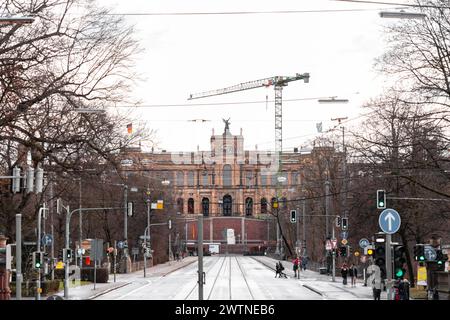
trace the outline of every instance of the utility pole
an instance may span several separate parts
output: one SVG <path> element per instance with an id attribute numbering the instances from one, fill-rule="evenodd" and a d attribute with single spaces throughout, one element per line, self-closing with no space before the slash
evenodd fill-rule
<path id="1" fill-rule="evenodd" d="M 307 255 L 306 238 L 306 201 L 305 197 L 303 197 L 302 203 L 303 209 L 302 207 L 303 215 L 303 252 L 303 256 L 306 257 Z"/>
<path id="2" fill-rule="evenodd" d="M 82 238 L 83 240 L 82 231 L 82 209 L 81 211 L 82 205 L 82 186 L 81 175 L 79 178 L 79 210 L 80 208 L 79 217 L 79 252 L 80 262 L 79 260 L 80 271 L 82 268 L 82 249 L 81 251 L 82 245 Z"/>
<path id="3" fill-rule="evenodd" d="M 128 273 L 128 258 L 127 245 L 128 247 L 127 241 L 128 237 L 127 232 L 127 218 L 128 214 L 127 210 L 128 204 L 127 206 L 128 200 L 128 187 L 125 183 L 124 188 L 124 240 L 125 246 L 123 250 L 125 261 L 125 269 L 124 267 L 125 273 Z"/>
<path id="4" fill-rule="evenodd" d="M 49 176 L 49 180 L 50 187 L 49 185 L 50 192 L 50 200 L 49 198 L 50 206 L 49 211 L 51 227 L 51 235 L 52 239 L 51 248 L 51 266 L 52 264 L 51 280 L 54 280 L 55 259 L 54 258 L 54 245 L 55 241 L 54 234 L 54 224 L 53 219 L 54 211 L 53 188 L 53 184 L 52 175 L 50 171 Z"/>
<path id="5" fill-rule="evenodd" d="M 203 286 L 204 282 L 203 263 L 203 215 L 199 213 L 198 218 L 198 270 L 198 292 L 199 300 L 203 300 Z"/>
<path id="6" fill-rule="evenodd" d="M 328 174 L 328 170 L 327 173 L 327 179 L 325 182 L 325 207 L 326 231 L 326 235 L 325 239 L 329 239 L 330 234 L 329 233 L 329 223 L 328 219 L 329 215 L 329 208 L 330 184 Z M 328 251 L 326 254 L 327 268 L 327 272 L 329 276 L 329 268 Z"/>
<path id="7" fill-rule="evenodd" d="M 16 214 L 16 299 L 21 301 L 22 297 L 22 262 L 22 215 L 20 214 Z"/>

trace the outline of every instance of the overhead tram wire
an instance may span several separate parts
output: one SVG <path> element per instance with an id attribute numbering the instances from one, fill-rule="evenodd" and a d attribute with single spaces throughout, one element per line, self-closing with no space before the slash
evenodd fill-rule
<path id="1" fill-rule="evenodd" d="M 288 14 L 321 13 L 362 12 L 383 10 L 388 8 L 373 8 L 371 9 L 315 9 L 309 10 L 280 10 L 258 11 L 228 11 L 206 12 L 145 12 L 139 13 L 135 12 L 123 13 L 108 13 L 104 15 L 121 16 L 175 16 L 214 15 L 244 15 L 267 14 Z"/>
<path id="2" fill-rule="evenodd" d="M 365 4 L 378 4 L 387 5 L 400 6 L 404 6 L 401 8 L 394 8 L 397 9 L 403 9 L 406 7 L 426 8 L 443 9 L 450 9 L 450 6 L 440 6 L 425 4 L 417 4 L 401 3 L 395 2 L 397 3 L 389 2 L 374 1 L 364 0 L 333 0 L 331 1 L 340 2 L 347 2 Z"/>

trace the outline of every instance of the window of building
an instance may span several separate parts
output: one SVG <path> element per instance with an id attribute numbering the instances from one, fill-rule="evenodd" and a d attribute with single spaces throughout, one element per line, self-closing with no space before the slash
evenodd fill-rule
<path id="1" fill-rule="evenodd" d="M 271 184 L 272 186 L 276 186 L 277 184 L 277 175 L 278 174 L 274 173 L 270 175 L 271 179 Z"/>
<path id="2" fill-rule="evenodd" d="M 245 199 L 245 212 L 246 216 L 249 216 L 253 215 L 253 199 L 249 197 Z"/>
<path id="3" fill-rule="evenodd" d="M 188 201 L 188 212 L 189 214 L 193 214 L 194 212 L 194 200 L 193 198 L 189 198 Z"/>
<path id="4" fill-rule="evenodd" d="M 207 171 L 203 171 L 202 174 L 202 185 L 204 186 L 208 186 L 209 184 L 209 176 Z"/>
<path id="5" fill-rule="evenodd" d="M 266 214 L 267 212 L 267 200 L 266 198 L 262 198 L 260 204 L 261 202 L 261 212 L 262 214 Z"/>
<path id="6" fill-rule="evenodd" d="M 194 173 L 193 171 L 189 171 L 188 174 L 188 186 L 194 186 Z"/>
<path id="7" fill-rule="evenodd" d="M 261 176 L 260 181 L 261 186 L 266 186 L 267 184 L 267 175 L 261 173 L 260 178 Z"/>
<path id="8" fill-rule="evenodd" d="M 227 165 L 229 164 L 223 166 L 223 186 L 231 186 L 232 184 L 232 170 L 231 165 Z"/>
<path id="9" fill-rule="evenodd" d="M 203 198 L 202 201 L 202 213 L 204 216 L 208 216 L 209 214 L 209 199 L 207 198 Z"/>
<path id="10" fill-rule="evenodd" d="M 299 183 L 299 172 L 293 172 L 292 175 L 292 185 L 294 186 L 299 185 L 300 181 Z"/>
<path id="11" fill-rule="evenodd" d="M 178 198 L 177 201 L 177 213 L 183 214 L 184 212 L 184 202 L 182 198 Z"/>
<path id="12" fill-rule="evenodd" d="M 226 216 L 231 216 L 232 214 L 232 197 L 229 195 L 225 195 L 223 198 L 223 215 Z"/>
<path id="13" fill-rule="evenodd" d="M 287 206 L 287 199 L 284 197 L 283 196 L 280 200 L 280 207 L 282 208 L 286 208 Z"/>
<path id="14" fill-rule="evenodd" d="M 253 174 L 251 171 L 247 171 L 249 172 L 246 172 L 246 182 L 245 180 L 246 186 L 250 187 L 255 185 L 254 179 Z"/>
<path id="15" fill-rule="evenodd" d="M 184 186 L 184 172 L 180 171 L 178 171 L 177 174 L 176 180 L 177 186 Z"/>

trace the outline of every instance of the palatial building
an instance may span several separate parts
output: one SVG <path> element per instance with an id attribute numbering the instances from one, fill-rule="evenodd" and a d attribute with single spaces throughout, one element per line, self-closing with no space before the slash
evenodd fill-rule
<path id="1" fill-rule="evenodd" d="M 162 180 L 166 179 L 170 181 L 174 196 L 175 209 L 183 218 L 203 213 L 204 219 L 204 238 L 206 242 L 224 244 L 226 240 L 224 234 L 226 229 L 233 229 L 237 246 L 244 243 L 247 247 L 257 247 L 266 246 L 275 241 L 274 228 L 268 225 L 270 220 L 268 212 L 271 208 L 271 202 L 275 200 L 277 195 L 277 181 L 278 159 L 274 153 L 255 150 L 244 150 L 244 138 L 241 131 L 239 135 L 232 134 L 229 127 L 229 122 L 225 121 L 226 125 L 222 134 L 216 135 L 213 130 L 210 140 L 210 151 L 172 153 L 168 152 L 156 153 L 146 153 L 139 150 L 127 150 L 121 154 L 122 165 L 128 166 L 127 171 L 139 168 L 152 174 Z M 291 198 L 291 194 L 297 192 L 301 187 L 303 171 L 310 158 L 310 154 L 301 154 L 295 149 L 291 152 L 282 154 L 282 175 L 285 179 L 281 184 L 279 201 L 282 208 L 285 199 Z M 185 241 L 192 244 L 196 237 L 196 223 L 190 223 L 186 228 Z"/>

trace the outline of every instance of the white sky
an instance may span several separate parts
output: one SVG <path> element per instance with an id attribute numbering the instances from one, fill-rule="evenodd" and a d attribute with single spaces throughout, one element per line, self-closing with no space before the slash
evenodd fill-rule
<path id="1" fill-rule="evenodd" d="M 315 100 L 308 100 L 283 103 L 283 149 L 291 150 L 306 143 L 317 135 L 316 122 L 323 122 L 324 131 L 335 125 L 330 119 L 338 117 L 354 118 L 364 111 L 359 108 L 364 102 L 380 93 L 384 79 L 373 70 L 374 59 L 382 53 L 386 46 L 383 40 L 383 26 L 391 22 L 379 17 L 379 10 L 352 12 L 228 15 L 148 16 L 126 16 L 127 21 L 136 26 L 136 36 L 145 52 L 140 55 L 137 68 L 144 79 L 129 96 L 141 100 L 143 105 L 178 104 L 257 101 L 274 98 L 274 89 L 261 88 L 220 96 L 188 101 L 188 94 L 231 86 L 239 83 L 278 75 L 289 76 L 306 72 L 310 72 L 310 83 L 305 85 L 302 81 L 291 82 L 283 91 L 283 99 L 297 99 L 314 97 L 335 96 L 351 100 L 348 104 L 320 104 Z M 217 106 L 194 106 L 142 108 L 135 112 L 140 121 L 148 122 L 148 127 L 157 130 L 158 148 L 174 151 L 186 151 L 195 150 L 199 144 L 201 150 L 209 150 L 209 141 L 212 127 L 217 135 L 223 132 L 224 125 L 221 118 L 231 118 L 231 132 L 236 135 L 243 128 L 245 148 L 253 150 L 257 143 L 259 149 L 272 149 L 274 144 L 274 104 L 270 102 L 266 110 L 266 103 Z M 344 9 L 373 9 L 390 7 L 385 5 L 361 4 L 323 0 L 270 1 L 264 0 L 171 0 L 97 0 L 100 4 L 114 7 L 115 13 L 195 12 Z M 211 120 L 211 122 L 187 122 L 197 118 Z"/>

